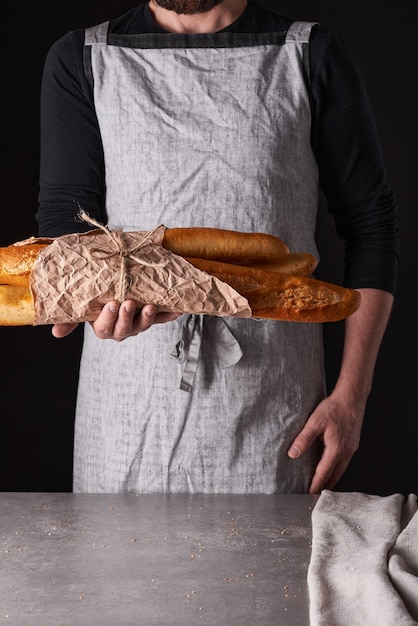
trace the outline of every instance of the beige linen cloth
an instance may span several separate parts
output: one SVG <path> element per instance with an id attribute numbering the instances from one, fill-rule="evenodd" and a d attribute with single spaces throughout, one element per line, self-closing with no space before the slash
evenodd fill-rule
<path id="1" fill-rule="evenodd" d="M 418 516 L 417 495 L 411 494 L 407 497 L 397 494 L 384 497 L 355 492 L 342 493 L 325 490 L 321 493 L 312 514 L 312 530 L 313 534 L 311 559 L 308 570 L 308 586 L 310 598 L 310 626 L 408 626 L 418 624 Z"/>

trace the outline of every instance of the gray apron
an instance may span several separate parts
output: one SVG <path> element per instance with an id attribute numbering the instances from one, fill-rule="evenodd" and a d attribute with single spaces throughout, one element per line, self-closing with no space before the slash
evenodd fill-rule
<path id="1" fill-rule="evenodd" d="M 199 226 L 272 233 L 283 239 L 293 251 L 317 254 L 314 238 L 318 198 L 318 173 L 310 142 L 311 117 L 306 75 L 310 23 L 295 23 L 287 33 L 186 35 L 162 35 L 108 36 L 106 24 L 86 31 L 86 70 L 92 85 L 105 156 L 108 225 L 129 230 L 149 230 L 161 223 L 168 227 Z M 121 343 L 99 340 L 86 324 L 76 412 L 74 464 L 74 492 L 221 493 L 306 493 L 319 453 L 315 449 L 297 461 L 287 459 L 287 449 L 325 392 L 321 325 L 184 315 L 172 323 L 153 326 L 149 331 Z"/>

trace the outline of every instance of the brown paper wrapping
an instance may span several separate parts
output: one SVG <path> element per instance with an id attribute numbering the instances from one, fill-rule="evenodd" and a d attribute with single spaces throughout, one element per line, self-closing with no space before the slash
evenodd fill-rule
<path id="1" fill-rule="evenodd" d="M 55 239 L 39 253 L 31 273 L 30 286 L 34 299 L 35 312 L 34 325 L 88 321 L 95 320 L 105 303 L 111 300 L 135 299 L 140 309 L 146 303 L 155 304 L 160 312 L 164 311 L 237 317 L 251 317 L 251 310 L 247 300 L 227 284 L 195 268 L 183 258 L 161 247 L 165 226 L 161 225 L 152 231 L 138 232 L 111 231 L 105 227 L 80 234 L 65 235 Z"/>

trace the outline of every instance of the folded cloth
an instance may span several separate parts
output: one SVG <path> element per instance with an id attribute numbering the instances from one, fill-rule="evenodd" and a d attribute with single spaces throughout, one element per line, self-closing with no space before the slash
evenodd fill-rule
<path id="1" fill-rule="evenodd" d="M 356 492 L 342 493 L 324 490 L 319 497 L 312 514 L 312 550 L 308 573 L 308 585 L 310 600 L 310 626 L 409 626 L 418 624 L 418 512 L 417 495 L 411 494 L 406 498 L 400 494 L 383 497 Z"/>

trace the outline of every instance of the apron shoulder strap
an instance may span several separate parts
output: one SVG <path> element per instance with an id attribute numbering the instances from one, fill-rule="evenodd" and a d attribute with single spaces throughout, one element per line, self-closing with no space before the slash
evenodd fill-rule
<path id="1" fill-rule="evenodd" d="M 86 46 L 94 44 L 107 44 L 107 39 L 109 27 L 109 20 L 100 24 L 86 29 L 85 32 L 85 44 Z"/>
<path id="2" fill-rule="evenodd" d="M 285 42 L 309 43 L 310 34 L 313 27 L 319 23 L 315 22 L 308 22 L 296 21 L 291 24 L 286 34 Z"/>
<path id="3" fill-rule="evenodd" d="M 85 29 L 85 41 L 83 58 L 85 75 L 91 89 L 93 88 L 93 76 L 91 58 L 91 50 L 93 44 L 107 44 L 109 25 L 109 20 L 98 25 Z"/>
<path id="4" fill-rule="evenodd" d="M 294 21 L 286 32 L 285 43 L 295 43 L 302 44 L 303 67 L 305 78 L 310 100 L 312 105 L 311 78 L 309 54 L 309 44 L 312 28 L 318 24 L 318 22 Z"/>

